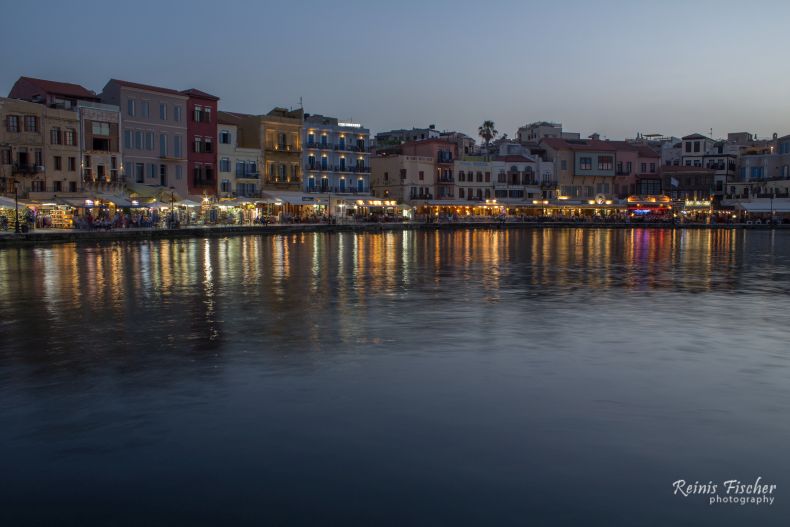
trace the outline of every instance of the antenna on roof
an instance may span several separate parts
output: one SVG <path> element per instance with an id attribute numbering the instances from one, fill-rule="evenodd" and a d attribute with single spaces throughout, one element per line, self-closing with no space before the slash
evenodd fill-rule
<path id="1" fill-rule="evenodd" d="M 299 98 L 299 105 L 300 109 L 303 109 L 303 100 L 301 95 Z"/>

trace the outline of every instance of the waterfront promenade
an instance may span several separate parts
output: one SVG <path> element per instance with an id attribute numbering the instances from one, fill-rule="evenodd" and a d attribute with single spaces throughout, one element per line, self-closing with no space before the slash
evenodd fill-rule
<path id="1" fill-rule="evenodd" d="M 430 223 L 414 221 L 398 223 L 300 223 L 257 225 L 206 225 L 175 228 L 129 228 L 102 230 L 56 229 L 38 229 L 25 233 L 17 234 L 12 231 L 0 231 L 0 247 L 59 243 L 130 240 L 220 237 L 255 234 L 288 234 L 310 232 L 372 232 L 414 230 L 500 229 L 584 228 L 589 229 L 758 229 L 790 229 L 790 224 L 769 225 L 765 224 L 725 223 L 716 224 L 655 222 L 651 223 L 556 221 L 466 221 Z"/>

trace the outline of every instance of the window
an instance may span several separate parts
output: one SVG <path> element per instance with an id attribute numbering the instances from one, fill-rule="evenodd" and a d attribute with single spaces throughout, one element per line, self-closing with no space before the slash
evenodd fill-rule
<path id="1" fill-rule="evenodd" d="M 163 164 L 159 164 L 159 171 L 160 185 L 165 186 L 167 185 L 167 165 Z"/>
<path id="2" fill-rule="evenodd" d="M 424 180 L 424 171 L 419 171 L 419 180 Z"/>
<path id="3" fill-rule="evenodd" d="M 463 188 L 459 188 L 459 198 L 464 198 L 464 190 Z"/>
<path id="4" fill-rule="evenodd" d="M 142 150 L 143 146 L 143 134 L 142 132 L 138 130 L 139 131 L 135 131 L 135 149 Z"/>
<path id="5" fill-rule="evenodd" d="M 198 106 L 195 106 L 194 109 L 193 114 L 193 118 L 194 122 L 201 122 L 202 120 L 203 111 L 202 107 Z"/>
<path id="6" fill-rule="evenodd" d="M 213 152 L 213 143 L 211 138 L 209 137 L 205 137 L 204 140 L 203 147 L 203 152 L 209 153 Z"/>
<path id="7" fill-rule="evenodd" d="M 230 191 L 230 181 L 226 179 L 223 179 L 221 183 L 220 190 L 221 192 L 225 193 L 229 193 Z"/>
<path id="8" fill-rule="evenodd" d="M 159 138 L 159 142 L 160 156 L 162 157 L 166 157 L 167 155 L 167 138 L 166 134 L 160 134 Z"/>
<path id="9" fill-rule="evenodd" d="M 53 191 L 56 192 L 62 192 L 62 181 L 54 181 L 53 184 Z"/>
<path id="10" fill-rule="evenodd" d="M 561 169 L 562 170 L 564 171 L 567 170 L 567 160 L 564 160 L 564 159 L 560 161 Z"/>
<path id="11" fill-rule="evenodd" d="M 222 130 L 219 136 L 219 140 L 221 144 L 231 144 L 231 132 L 228 130 Z"/>
<path id="12" fill-rule="evenodd" d="M 144 181 L 144 164 L 140 163 L 136 163 L 135 166 L 135 179 L 137 183 L 143 183 Z"/>
<path id="13" fill-rule="evenodd" d="M 150 105 L 149 101 L 142 101 L 141 106 L 141 113 L 142 117 L 147 118 L 149 117 L 150 113 Z"/>
<path id="14" fill-rule="evenodd" d="M 60 156 L 54 156 L 54 168 L 57 172 L 62 170 L 62 157 Z"/>
<path id="15" fill-rule="evenodd" d="M 652 163 L 650 163 L 650 171 L 651 173 L 655 173 L 656 171 L 656 163 L 654 162 Z"/>
<path id="16" fill-rule="evenodd" d="M 640 173 L 645 174 L 643 173 L 647 173 L 647 164 L 645 163 L 641 163 L 640 166 Z"/>
<path id="17" fill-rule="evenodd" d="M 45 181 L 39 181 L 32 181 L 32 186 L 31 190 L 34 192 L 43 192 L 46 190 L 45 185 Z"/>
<path id="18" fill-rule="evenodd" d="M 690 153 L 692 148 L 692 143 L 690 142 L 686 142 L 685 145 L 685 152 Z"/>
<path id="19" fill-rule="evenodd" d="M 490 182 L 491 180 L 491 176 L 490 172 L 485 172 L 485 182 Z"/>
<path id="20" fill-rule="evenodd" d="M 75 172 L 76 170 L 76 157 L 69 157 L 68 160 L 68 171 Z"/>
<path id="21" fill-rule="evenodd" d="M 482 172 L 478 171 L 477 173 L 476 171 L 476 181 L 478 182 L 482 182 L 483 175 Z"/>
<path id="22" fill-rule="evenodd" d="M 465 180 L 465 175 L 464 171 L 459 171 L 458 178 L 459 178 L 459 182 L 464 182 Z"/>
<path id="23" fill-rule="evenodd" d="M 76 146 L 76 130 L 72 128 L 64 130 L 64 145 Z"/>
<path id="24" fill-rule="evenodd" d="M 193 152 L 197 153 L 202 152 L 202 139 L 203 138 L 195 136 L 193 142 Z"/>
<path id="25" fill-rule="evenodd" d="M 156 177 L 156 165 L 154 164 L 149 164 L 148 167 L 149 167 L 148 172 L 150 180 L 151 179 L 155 179 Z"/>
<path id="26" fill-rule="evenodd" d="M 182 157 L 182 136 L 178 135 L 174 136 L 174 155 L 177 159 Z"/>
<path id="27" fill-rule="evenodd" d="M 2 149 L 4 150 L 0 150 L 0 164 L 5 165 L 10 165 L 11 163 L 11 151 L 8 149 Z"/>
<path id="28" fill-rule="evenodd" d="M 219 171 L 222 172 L 230 172 L 230 159 L 226 157 L 225 158 L 221 158 L 219 162 Z"/>
<path id="29" fill-rule="evenodd" d="M 15 133 L 19 132 L 19 116 L 15 115 L 8 115 L 6 121 L 7 131 Z"/>
<path id="30" fill-rule="evenodd" d="M 56 144 L 58 145 L 62 143 L 62 138 L 61 131 L 59 127 L 53 127 L 50 131 L 50 140 L 51 144 Z"/>
<path id="31" fill-rule="evenodd" d="M 183 176 L 182 175 L 183 170 L 181 165 L 177 165 L 176 168 L 176 180 L 181 180 Z"/>
<path id="32" fill-rule="evenodd" d="M 579 158 L 580 170 L 592 170 L 592 158 L 590 157 L 583 157 Z"/>
<path id="33" fill-rule="evenodd" d="M 751 179 L 761 179 L 763 176 L 763 167 L 752 167 L 751 170 Z"/>
<path id="34" fill-rule="evenodd" d="M 213 180 L 214 175 L 213 170 L 213 165 L 208 164 L 210 165 L 205 165 L 204 170 L 205 168 L 205 180 L 208 182 L 212 182 Z"/>
<path id="35" fill-rule="evenodd" d="M 102 122 L 92 121 L 92 135 L 109 136 L 110 134 L 110 124 L 107 122 Z"/>
<path id="36" fill-rule="evenodd" d="M 159 116 L 160 120 L 166 121 L 167 119 L 167 104 L 163 102 L 159 104 Z"/>
<path id="37" fill-rule="evenodd" d="M 598 170 L 605 171 L 611 171 L 613 168 L 613 156 L 598 156 Z"/>
<path id="38" fill-rule="evenodd" d="M 694 152 L 696 153 L 700 152 L 700 141 L 695 141 L 694 144 Z"/>
<path id="39" fill-rule="evenodd" d="M 38 149 L 34 151 L 35 165 L 39 166 L 43 166 L 43 154 L 42 150 Z"/>
<path id="40" fill-rule="evenodd" d="M 153 132 L 146 132 L 145 136 L 145 140 L 146 150 L 153 151 L 154 149 L 154 136 Z"/>
<path id="41" fill-rule="evenodd" d="M 127 149 L 131 149 L 132 147 L 132 134 L 131 130 L 126 129 L 128 130 L 124 130 L 124 148 Z"/>
<path id="42" fill-rule="evenodd" d="M 203 113 L 203 122 L 207 123 L 211 123 L 211 108 L 209 107 L 205 107 Z"/>
<path id="43" fill-rule="evenodd" d="M 182 107 L 180 106 L 174 106 L 173 110 L 174 116 L 174 121 L 177 122 L 181 122 L 182 118 Z M 177 179 L 180 179 L 177 172 Z"/>
<path id="44" fill-rule="evenodd" d="M 36 116 L 28 115 L 24 118 L 25 131 L 32 132 L 38 132 L 38 119 Z"/>
<path id="45" fill-rule="evenodd" d="M 136 104 L 134 99 L 129 99 L 127 102 L 127 112 L 128 116 L 130 116 L 134 117 L 136 113 Z"/>

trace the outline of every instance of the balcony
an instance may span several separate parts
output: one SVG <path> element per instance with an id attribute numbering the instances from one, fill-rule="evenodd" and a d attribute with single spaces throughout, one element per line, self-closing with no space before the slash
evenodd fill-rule
<path id="1" fill-rule="evenodd" d="M 12 168 L 12 173 L 15 174 L 31 175 L 34 174 L 44 172 L 45 167 L 41 165 L 36 165 L 15 163 Z"/>
<path id="2" fill-rule="evenodd" d="M 453 183 L 455 180 L 453 176 L 441 176 L 437 179 L 439 183 Z"/>
<path id="3" fill-rule="evenodd" d="M 332 143 L 328 143 L 324 144 L 322 143 L 314 142 L 312 143 L 308 143 L 307 146 L 308 149 L 327 150 L 337 149 L 336 148 Z"/>
<path id="4" fill-rule="evenodd" d="M 256 180 L 260 178 L 260 173 L 258 172 L 246 172 L 248 171 L 243 172 L 237 171 L 235 175 L 236 179 L 256 179 Z"/>

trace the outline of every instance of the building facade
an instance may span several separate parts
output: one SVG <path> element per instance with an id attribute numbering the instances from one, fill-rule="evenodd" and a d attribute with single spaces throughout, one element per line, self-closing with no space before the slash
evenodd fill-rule
<path id="1" fill-rule="evenodd" d="M 24 198 L 32 191 L 43 191 L 46 186 L 45 159 L 44 149 L 45 145 L 44 121 L 45 105 L 16 99 L 0 98 L 0 117 L 4 123 L 0 131 L 0 190 L 11 196 L 15 190 Z M 74 177 L 78 177 L 77 167 L 74 166 Z"/>
<path id="2" fill-rule="evenodd" d="M 189 195 L 189 186 L 187 172 L 187 106 L 188 96 L 171 89 L 111 79 L 105 86 L 101 96 L 102 103 L 119 106 L 122 117 L 122 135 L 123 166 L 127 184 L 141 184 L 164 187 L 172 190 L 183 198 Z"/>
<path id="3" fill-rule="evenodd" d="M 283 108 L 275 108 L 267 114 L 259 117 L 260 128 L 261 148 L 264 153 L 265 173 L 265 186 L 272 189 L 298 191 L 302 190 L 302 145 L 303 109 L 289 110 Z"/>
<path id="4" fill-rule="evenodd" d="M 302 142 L 302 163 L 304 178 L 303 191 L 310 192 L 348 194 L 367 194 L 370 190 L 370 143 L 369 130 L 358 123 L 341 122 L 337 118 L 306 114 L 304 118 Z"/>
<path id="5" fill-rule="evenodd" d="M 187 136 L 191 147 L 187 150 L 188 190 L 189 195 L 198 196 L 208 196 L 217 194 L 217 127 L 216 120 L 219 98 L 194 88 L 180 92 L 188 98 L 186 102 L 187 120 Z"/>
<path id="6" fill-rule="evenodd" d="M 218 157 L 219 179 L 218 196 L 227 198 L 238 197 L 260 197 L 261 187 L 260 169 L 263 165 L 263 158 L 261 149 L 259 120 L 259 116 L 226 112 L 217 112 Z"/>
<path id="7" fill-rule="evenodd" d="M 378 198 L 396 200 L 400 203 L 410 203 L 414 201 L 434 199 L 436 182 L 434 171 L 434 161 L 432 157 L 396 154 L 376 156 L 371 159 L 371 193 Z"/>
<path id="8" fill-rule="evenodd" d="M 549 138 L 541 141 L 539 145 L 545 149 L 545 160 L 554 163 L 554 171 L 560 195 L 574 199 L 589 199 L 601 197 L 605 199 L 624 198 L 637 191 L 637 183 L 643 176 L 659 178 L 660 154 L 647 146 L 641 145 L 632 145 L 624 141 L 603 141 L 598 139 L 572 140 Z"/>
<path id="9" fill-rule="evenodd" d="M 119 131 L 120 115 L 118 106 L 100 104 L 97 94 L 79 85 L 20 76 L 9 94 L 13 97 L 45 105 L 43 126 L 45 135 L 44 165 L 48 170 L 48 181 L 44 194 L 83 193 L 87 191 L 101 190 L 122 191 L 123 180 Z"/>

